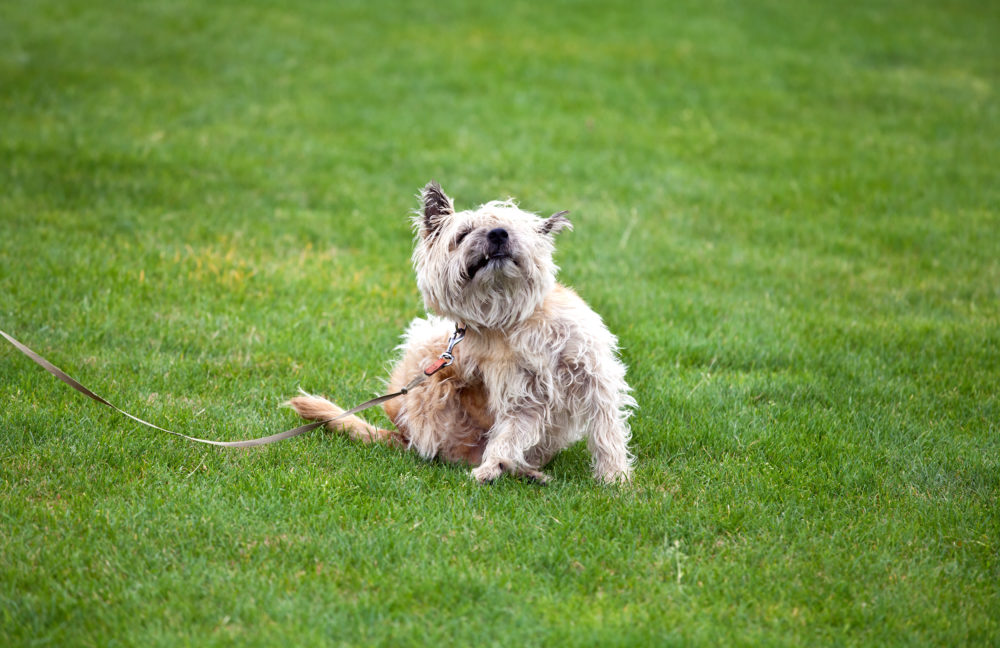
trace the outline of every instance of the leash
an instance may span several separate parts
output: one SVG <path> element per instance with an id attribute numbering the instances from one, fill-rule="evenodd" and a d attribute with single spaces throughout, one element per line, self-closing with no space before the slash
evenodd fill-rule
<path id="1" fill-rule="evenodd" d="M 86 396 L 145 426 L 180 437 L 193 442 L 223 447 L 241 448 L 258 446 L 273 443 L 298 436 L 403 395 L 443 368 L 449 366 L 454 362 L 453 349 L 465 337 L 466 327 L 456 324 L 455 330 L 448 342 L 447 350 L 426 369 L 398 391 L 368 400 L 333 418 L 314 422 L 275 434 L 248 440 L 236 441 L 220 441 L 198 438 L 169 430 L 144 420 L 125 411 L 92 391 L 28 347 L 0 329 L 0 334 L 18 350 L 55 377 Z"/>

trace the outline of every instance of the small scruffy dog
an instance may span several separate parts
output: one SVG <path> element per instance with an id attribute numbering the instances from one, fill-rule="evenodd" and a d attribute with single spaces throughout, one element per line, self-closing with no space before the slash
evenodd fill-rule
<path id="1" fill-rule="evenodd" d="M 631 473 L 628 418 L 635 403 L 625 379 L 626 368 L 617 356 L 617 340 L 594 311 L 572 290 L 555 282 L 554 235 L 571 224 L 562 212 L 545 219 L 521 210 L 511 201 L 492 201 L 474 210 L 455 212 L 453 201 L 432 181 L 422 190 L 422 206 L 413 219 L 417 237 L 412 260 L 427 310 L 437 314 L 413 320 L 403 337 L 401 358 L 390 376 L 388 390 L 395 392 L 431 365 L 444 350 L 457 322 L 468 328 L 463 342 L 454 348 L 454 363 L 433 374 L 418 386 L 383 406 L 398 431 L 380 430 L 354 415 L 327 425 L 363 442 L 381 441 L 415 449 L 423 458 L 468 463 L 477 482 L 488 483 L 507 473 L 543 482 L 550 478 L 539 471 L 556 453 L 586 436 L 596 478 L 609 483 L 628 481 Z M 288 402 L 305 419 L 322 420 L 336 417 L 345 411 L 325 399 L 305 394 Z"/>

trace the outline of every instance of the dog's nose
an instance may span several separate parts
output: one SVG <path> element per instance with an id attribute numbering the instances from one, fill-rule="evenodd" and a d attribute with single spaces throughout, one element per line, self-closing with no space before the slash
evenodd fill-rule
<path id="1" fill-rule="evenodd" d="M 487 234 L 487 240 L 493 245 L 500 246 L 507 242 L 509 237 L 508 232 L 502 228 L 496 228 L 491 230 Z"/>

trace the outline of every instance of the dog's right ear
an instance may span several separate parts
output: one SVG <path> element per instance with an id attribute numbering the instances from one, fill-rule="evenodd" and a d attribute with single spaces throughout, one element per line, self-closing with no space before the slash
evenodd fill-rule
<path id="1" fill-rule="evenodd" d="M 421 191 L 422 211 L 422 217 L 420 221 L 420 231 L 424 237 L 430 236 L 437 232 L 446 217 L 454 213 L 453 201 L 445 194 L 438 183 L 431 181 Z"/>
<path id="2" fill-rule="evenodd" d="M 565 210 L 553 214 L 542 222 L 540 229 L 541 233 L 546 234 L 555 234 L 565 228 L 572 230 L 573 228 L 572 224 L 566 216 L 570 211 Z"/>

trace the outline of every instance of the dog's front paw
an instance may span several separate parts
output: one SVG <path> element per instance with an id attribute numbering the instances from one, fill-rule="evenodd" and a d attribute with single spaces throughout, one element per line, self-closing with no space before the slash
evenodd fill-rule
<path id="1" fill-rule="evenodd" d="M 498 462 L 487 462 L 472 470 L 470 475 L 480 484 L 487 484 L 492 482 L 499 478 L 503 473 L 503 465 Z"/>
<path id="2" fill-rule="evenodd" d="M 553 479 L 548 475 L 535 469 L 527 468 L 520 473 L 523 478 L 540 485 L 546 485 Z"/>

